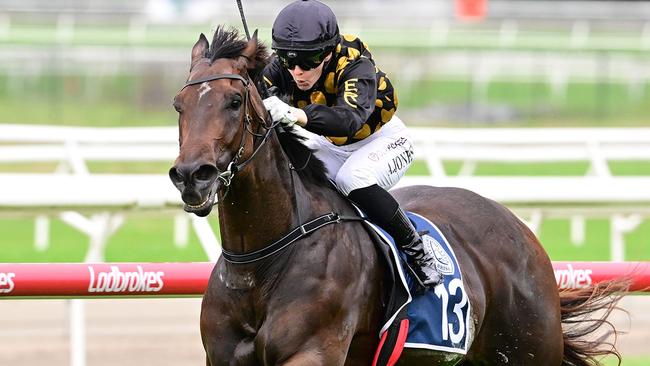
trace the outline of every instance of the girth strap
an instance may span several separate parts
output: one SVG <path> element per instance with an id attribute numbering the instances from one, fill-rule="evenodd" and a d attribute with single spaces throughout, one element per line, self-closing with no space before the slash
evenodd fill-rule
<path id="1" fill-rule="evenodd" d="M 242 264 L 251 263 L 260 260 L 276 253 L 284 249 L 296 241 L 329 224 L 338 223 L 342 221 L 363 221 L 367 219 L 361 217 L 347 216 L 342 216 L 337 213 L 332 212 L 318 217 L 310 221 L 295 228 L 286 235 L 277 241 L 259 250 L 242 254 L 237 254 L 222 250 L 222 254 L 225 260 L 231 263 L 238 264 Z"/>

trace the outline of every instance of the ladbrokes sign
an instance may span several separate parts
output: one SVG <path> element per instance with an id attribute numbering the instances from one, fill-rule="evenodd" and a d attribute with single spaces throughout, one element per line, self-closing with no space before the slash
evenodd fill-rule
<path id="1" fill-rule="evenodd" d="M 588 287 L 592 285 L 592 269 L 574 269 L 571 264 L 567 264 L 566 269 L 554 269 L 557 284 L 560 289 L 573 288 L 584 288 Z"/>
<path id="2" fill-rule="evenodd" d="M 135 271 L 123 271 L 117 266 L 110 266 L 110 271 L 97 271 L 92 266 L 88 266 L 89 276 L 89 280 L 88 293 L 116 293 L 149 292 L 157 292 L 161 291 L 164 285 L 163 277 L 165 272 L 159 271 L 144 271 L 142 267 L 138 265 Z"/>

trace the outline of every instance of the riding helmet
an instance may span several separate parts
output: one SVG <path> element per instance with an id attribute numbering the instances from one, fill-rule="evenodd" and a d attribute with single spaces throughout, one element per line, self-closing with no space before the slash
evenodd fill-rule
<path id="1" fill-rule="evenodd" d="M 325 50 L 329 50 L 335 47 L 340 40 L 339 31 L 335 14 L 327 5 L 315 0 L 299 0 L 293 2 L 280 11 L 274 22 L 272 30 L 272 48 L 278 50 L 310 51 Z"/>

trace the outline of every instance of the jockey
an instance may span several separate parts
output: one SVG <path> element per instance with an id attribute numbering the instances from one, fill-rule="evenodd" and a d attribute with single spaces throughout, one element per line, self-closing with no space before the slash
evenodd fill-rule
<path id="1" fill-rule="evenodd" d="M 272 27 L 272 47 L 276 55 L 264 71 L 264 78 L 268 87 L 277 87 L 280 94 L 288 95 L 290 106 L 274 95 L 265 99 L 264 104 L 273 119 L 287 126 L 300 125 L 308 136 L 306 143 L 325 164 L 330 178 L 345 195 L 365 212 L 371 220 L 390 234 L 406 255 L 420 290 L 433 287 L 442 281 L 442 276 L 435 267 L 435 258 L 432 252 L 425 250 L 422 239 L 395 199 L 386 191 L 398 182 L 413 161 L 413 143 L 404 124 L 395 114 L 398 102 L 396 94 L 387 76 L 376 65 L 366 44 L 354 36 L 340 35 L 335 15 L 329 7 L 315 0 L 299 0 L 293 2 L 280 11 Z"/>

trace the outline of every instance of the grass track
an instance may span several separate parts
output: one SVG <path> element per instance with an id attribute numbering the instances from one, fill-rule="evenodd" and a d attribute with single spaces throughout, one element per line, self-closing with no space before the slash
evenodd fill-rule
<path id="1" fill-rule="evenodd" d="M 628 358 L 623 355 L 623 361 L 621 362 L 621 366 L 646 366 L 650 365 L 650 358 L 642 357 L 632 357 Z M 613 359 L 607 359 L 604 364 L 604 365 L 609 366 L 614 366 L 618 365 L 617 360 Z"/>

